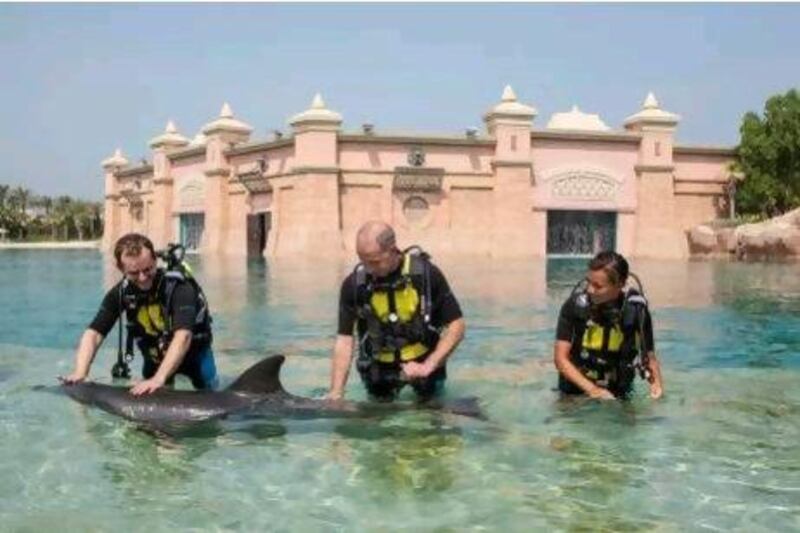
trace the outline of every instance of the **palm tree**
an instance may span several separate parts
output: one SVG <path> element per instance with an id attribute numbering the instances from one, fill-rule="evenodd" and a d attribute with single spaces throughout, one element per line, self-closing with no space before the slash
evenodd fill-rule
<path id="1" fill-rule="evenodd" d="M 0 184 L 0 226 L 5 226 L 12 238 L 28 238 L 49 233 L 52 240 L 68 240 L 76 235 L 79 240 L 96 238 L 98 232 L 102 235 L 101 203 L 77 199 L 64 195 L 54 198 L 44 195 L 36 195 L 22 186 L 14 187 Z M 38 211 L 36 217 L 30 216 L 26 210 L 30 208 L 43 208 L 44 212 Z"/>
<path id="2" fill-rule="evenodd" d="M 9 201 L 13 201 L 13 204 L 18 207 L 21 213 L 25 213 L 28 205 L 31 194 L 31 191 L 21 186 L 19 186 L 10 191 L 9 197 Z"/>
<path id="3" fill-rule="evenodd" d="M 46 216 L 49 216 L 53 205 L 53 201 L 51 197 L 45 195 L 41 197 L 42 206 L 44 207 Z"/>
<path id="4" fill-rule="evenodd" d="M 37 216 L 48 216 L 50 212 L 52 205 L 52 199 L 45 195 L 36 195 L 34 194 L 31 198 L 28 203 L 31 208 L 40 208 L 45 212 L 43 213 L 40 211 L 37 212 Z"/>
<path id="5" fill-rule="evenodd" d="M 50 228 L 51 240 L 58 240 L 58 231 L 63 222 L 62 223 L 61 216 L 61 211 L 54 211 L 48 219 L 48 224 Z"/>
<path id="6" fill-rule="evenodd" d="M 69 228 L 71 220 L 72 199 L 68 196 L 60 196 L 55 199 L 55 203 L 53 213 L 54 225 L 53 234 L 56 235 L 58 229 L 63 228 L 64 233 L 63 240 L 69 240 Z"/>
<path id="7" fill-rule="evenodd" d="M 9 189 L 10 191 L 10 186 L 6 185 L 0 185 L 0 208 L 1 210 L 4 206 L 5 208 L 6 200 L 8 199 Z"/>
<path id="8" fill-rule="evenodd" d="M 103 231 L 103 224 L 104 222 L 102 214 L 102 207 L 100 203 L 95 202 L 93 206 L 92 229 L 94 238 L 102 237 Z"/>
<path id="9" fill-rule="evenodd" d="M 77 233 L 78 240 L 84 240 L 85 230 L 90 221 L 91 215 L 88 204 L 85 202 L 78 200 L 72 204 L 71 214 L 72 216 L 72 223 Z"/>
<path id="10" fill-rule="evenodd" d="M 16 234 L 23 239 L 27 237 L 29 222 L 29 218 L 26 213 L 26 209 L 31 193 L 29 190 L 19 185 L 10 191 L 8 197 L 8 202 L 10 209 L 10 214 L 15 215 L 15 224 L 17 228 Z"/>

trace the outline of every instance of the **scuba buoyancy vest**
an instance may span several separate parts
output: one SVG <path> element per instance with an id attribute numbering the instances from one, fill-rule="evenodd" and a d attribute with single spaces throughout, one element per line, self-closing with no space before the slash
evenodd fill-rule
<path id="1" fill-rule="evenodd" d="M 210 343 L 212 339 L 211 330 L 211 318 L 206 297 L 190 268 L 183 260 L 182 247 L 178 245 L 170 245 L 168 249 L 156 254 L 166 262 L 166 268 L 159 268 L 155 275 L 154 288 L 146 292 L 139 291 L 126 277 L 119 285 L 120 319 L 118 360 L 112 369 L 112 376 L 116 378 L 130 378 L 129 364 L 134 358 L 133 347 L 136 342 L 143 355 L 158 363 L 163 359 L 173 335 L 173 326 L 171 322 L 171 312 L 174 293 L 177 287 L 183 283 L 191 284 L 197 296 L 197 311 L 192 329 L 192 343 Z M 123 320 L 126 331 L 126 342 L 124 354 L 122 346 L 122 336 Z"/>
<path id="2" fill-rule="evenodd" d="M 648 312 L 648 306 L 641 283 L 632 272 L 631 276 L 636 282 L 639 288 L 625 287 L 620 300 L 597 306 L 592 306 L 585 287 L 579 291 L 580 281 L 573 290 L 572 297 L 577 320 L 571 360 L 587 378 L 608 389 L 617 396 L 623 396 L 630 391 L 637 369 L 642 378 L 649 380 L 649 371 L 647 363 L 647 348 L 645 340 L 645 323 Z"/>
<path id="3" fill-rule="evenodd" d="M 361 359 L 390 364 L 415 360 L 425 355 L 436 345 L 439 332 L 431 324 L 430 257 L 417 246 L 412 246 L 402 252 L 402 259 L 399 275 L 386 281 L 374 278 L 367 273 L 363 264 L 357 265 L 354 271 L 356 314 L 365 325 L 365 331 L 361 333 L 359 347 Z"/>

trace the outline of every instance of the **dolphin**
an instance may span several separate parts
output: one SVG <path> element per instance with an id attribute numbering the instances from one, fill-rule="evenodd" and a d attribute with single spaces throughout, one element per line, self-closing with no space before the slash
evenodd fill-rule
<path id="1" fill-rule="evenodd" d="M 195 391 L 160 389 L 151 394 L 137 397 L 130 394 L 128 388 L 91 382 L 60 385 L 62 391 L 77 402 L 95 407 L 143 425 L 147 428 L 166 432 L 165 426 L 177 425 L 183 427 L 197 423 L 223 419 L 233 415 L 245 417 L 332 418 L 364 418 L 386 415 L 409 409 L 428 409 L 486 420 L 476 398 L 464 398 L 449 400 L 434 400 L 412 404 L 313 399 L 294 395 L 285 391 L 279 379 L 280 368 L 286 359 L 282 354 L 265 358 L 248 369 L 223 391 Z"/>

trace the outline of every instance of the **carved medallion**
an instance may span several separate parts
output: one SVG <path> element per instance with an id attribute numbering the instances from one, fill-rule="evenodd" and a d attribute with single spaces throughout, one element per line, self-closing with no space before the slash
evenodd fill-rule
<path id="1" fill-rule="evenodd" d="M 425 163 L 425 154 L 422 147 L 416 146 L 410 149 L 408 155 L 407 159 L 410 166 L 415 167 L 422 167 Z"/>

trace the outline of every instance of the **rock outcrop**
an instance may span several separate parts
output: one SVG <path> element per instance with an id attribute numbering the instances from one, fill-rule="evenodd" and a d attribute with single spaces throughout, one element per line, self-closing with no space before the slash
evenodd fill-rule
<path id="1" fill-rule="evenodd" d="M 687 232 L 690 251 L 693 255 L 708 256 L 732 256 L 738 259 L 800 259 L 800 209 L 796 209 L 781 216 L 758 223 L 744 224 L 734 227 L 715 227 L 710 224 L 696 226 Z"/>

